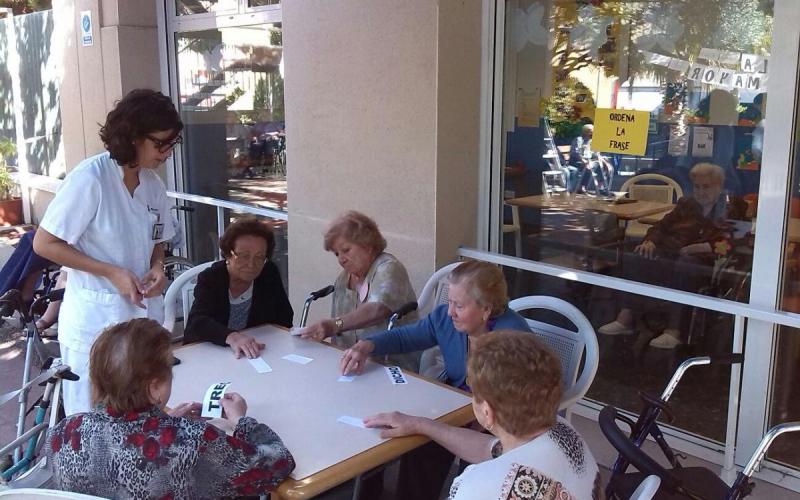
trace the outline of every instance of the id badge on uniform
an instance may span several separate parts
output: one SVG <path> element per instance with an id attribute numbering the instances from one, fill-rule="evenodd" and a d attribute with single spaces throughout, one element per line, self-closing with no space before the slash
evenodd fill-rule
<path id="1" fill-rule="evenodd" d="M 164 224 L 162 223 L 154 223 L 152 229 L 152 239 L 155 240 L 161 240 L 163 235 L 164 228 Z"/>

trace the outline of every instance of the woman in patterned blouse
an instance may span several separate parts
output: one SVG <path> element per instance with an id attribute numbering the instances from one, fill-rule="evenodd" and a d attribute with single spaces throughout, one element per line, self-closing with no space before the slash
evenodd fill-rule
<path id="1" fill-rule="evenodd" d="M 46 454 L 58 489 L 116 499 L 141 498 L 167 499 L 178 498 L 218 498 L 224 496 L 261 495 L 275 488 L 295 467 L 294 459 L 281 440 L 269 427 L 245 415 L 247 406 L 243 397 L 228 392 L 222 402 L 224 417 L 236 426 L 232 436 L 195 417 L 201 405 L 187 402 L 165 411 L 171 392 L 173 360 L 168 332 L 154 321 L 147 319 L 136 319 L 107 328 L 96 340 L 90 353 L 90 380 L 95 410 L 64 419 L 51 430 L 46 441 Z"/>

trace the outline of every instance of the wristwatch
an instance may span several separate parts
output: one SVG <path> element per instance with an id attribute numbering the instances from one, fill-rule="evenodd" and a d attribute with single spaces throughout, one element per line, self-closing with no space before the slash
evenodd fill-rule
<path id="1" fill-rule="evenodd" d="M 336 317 L 335 319 L 334 317 L 335 331 L 335 335 L 337 336 L 342 332 L 344 325 L 343 319 L 340 317 Z"/>

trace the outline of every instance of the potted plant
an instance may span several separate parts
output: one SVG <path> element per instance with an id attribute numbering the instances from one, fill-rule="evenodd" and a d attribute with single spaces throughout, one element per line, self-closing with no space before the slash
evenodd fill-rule
<path id="1" fill-rule="evenodd" d="M 17 186 L 8 169 L 7 158 L 14 155 L 16 151 L 15 144 L 7 138 L 0 138 L 0 224 L 9 225 L 17 225 L 22 223 L 23 212 L 22 207 L 22 201 L 20 197 L 15 195 L 17 190 Z"/>

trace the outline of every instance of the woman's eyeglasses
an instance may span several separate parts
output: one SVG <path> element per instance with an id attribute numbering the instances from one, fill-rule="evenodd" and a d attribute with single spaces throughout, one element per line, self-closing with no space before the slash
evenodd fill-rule
<path id="1" fill-rule="evenodd" d="M 156 148 L 162 153 L 171 150 L 176 146 L 182 143 L 183 140 L 181 135 L 179 135 L 174 138 L 165 140 L 160 139 L 148 134 L 146 134 L 143 136 L 153 142 Z"/>
<path id="2" fill-rule="evenodd" d="M 268 257 L 262 254 L 251 255 L 249 254 L 239 254 L 234 251 L 231 251 L 231 255 L 232 255 L 236 263 L 242 265 L 248 263 L 252 264 L 255 266 L 261 266 L 265 265 L 268 260 Z"/>

